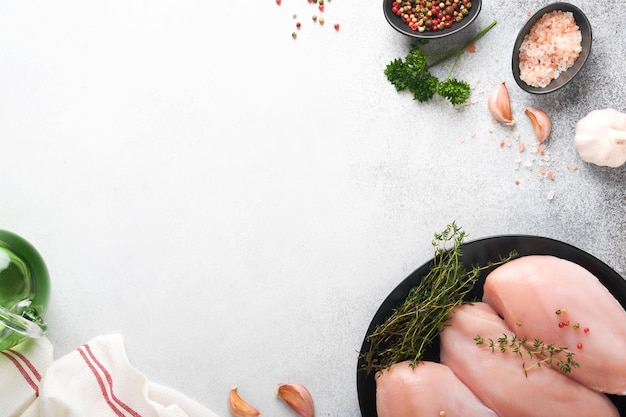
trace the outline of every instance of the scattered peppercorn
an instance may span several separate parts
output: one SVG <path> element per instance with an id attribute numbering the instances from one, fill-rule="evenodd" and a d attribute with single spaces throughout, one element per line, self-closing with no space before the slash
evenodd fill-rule
<path id="1" fill-rule="evenodd" d="M 334 29 L 338 31 L 339 29 L 340 31 L 340 25 L 337 23 L 334 24 Z"/>
<path id="2" fill-rule="evenodd" d="M 585 334 L 589 333 L 590 329 L 588 328 L 584 328 L 584 330 L 583 330 Z"/>
<path id="3" fill-rule="evenodd" d="M 309 4 L 316 4 L 320 12 L 325 12 L 325 2 L 330 2 L 330 0 L 307 0 Z M 312 15 L 313 22 L 319 22 L 322 26 L 325 22 L 324 17 L 318 17 L 318 15 Z M 303 27 L 301 21 L 296 21 L 295 25 L 297 30 L 299 30 Z M 291 14 L 293 19 L 297 19 L 298 14 L 294 12 Z M 281 5 L 283 0 L 275 0 L 277 5 Z M 335 30 L 339 31 L 339 23 L 334 25 Z M 295 39 L 297 36 L 297 32 L 293 32 L 291 36 Z"/>
<path id="4" fill-rule="evenodd" d="M 578 349 L 582 349 L 583 348 L 583 344 L 582 343 L 578 343 L 577 346 Z"/>

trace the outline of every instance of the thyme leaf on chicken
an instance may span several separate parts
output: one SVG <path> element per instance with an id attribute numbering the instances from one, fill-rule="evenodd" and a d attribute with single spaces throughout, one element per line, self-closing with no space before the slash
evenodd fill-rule
<path id="1" fill-rule="evenodd" d="M 411 288 L 405 300 L 396 308 L 384 322 L 378 325 L 366 340 L 369 346 L 367 350 L 361 354 L 363 369 L 368 372 L 378 372 L 386 369 L 395 363 L 410 359 L 413 367 L 423 360 L 427 351 L 438 337 L 454 307 L 463 304 L 480 276 L 484 271 L 507 262 L 518 255 L 512 251 L 508 256 L 482 266 L 473 266 L 468 270 L 461 259 L 463 243 L 466 233 L 453 222 L 441 233 L 433 235 L 434 257 L 429 272 L 423 277 L 417 286 Z"/>
<path id="2" fill-rule="evenodd" d="M 518 338 L 514 335 L 509 337 L 505 334 L 496 340 L 490 339 L 485 339 L 479 335 L 474 338 L 477 345 L 485 345 L 489 347 L 492 352 L 499 351 L 502 353 L 511 352 L 521 357 L 528 356 L 535 359 L 530 365 L 522 364 L 522 369 L 526 377 L 529 370 L 535 367 L 540 367 L 544 365 L 557 368 L 563 373 L 567 373 L 571 372 L 573 368 L 580 366 L 574 359 L 574 353 L 569 351 L 567 347 L 558 347 L 553 344 L 547 344 L 542 341 L 537 339 L 530 341 L 525 338 Z"/>

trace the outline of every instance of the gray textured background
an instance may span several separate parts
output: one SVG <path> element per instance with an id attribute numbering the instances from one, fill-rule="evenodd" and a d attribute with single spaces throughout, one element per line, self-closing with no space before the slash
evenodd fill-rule
<path id="1" fill-rule="evenodd" d="M 626 194 L 624 187 L 625 168 L 601 168 L 580 161 L 573 144 L 576 122 L 591 110 L 610 107 L 626 112 L 626 10 L 621 2 L 574 1 L 590 18 L 594 36 L 591 57 L 576 81 L 550 96 L 531 96 L 514 85 L 510 67 L 512 45 L 528 14 L 548 2 L 485 0 L 481 15 L 468 31 L 430 46 L 442 49 L 460 44 L 496 18 L 499 24 L 477 44 L 477 52 L 463 55 L 455 74 L 475 87 L 469 104 L 456 108 L 439 99 L 423 105 L 395 91 L 382 72 L 389 60 L 406 55 L 410 42 L 386 25 L 380 2 L 326 1 L 324 26 L 311 22 L 316 8 L 303 0 L 252 0 L 240 3 L 184 1 L 93 2 L 64 0 L 0 3 L 0 156 L 0 227 L 22 234 L 41 250 L 53 279 L 49 335 L 59 357 L 100 334 L 118 331 L 124 336 L 131 362 L 149 378 L 178 389 L 225 416 L 227 390 L 236 383 L 242 395 L 269 416 L 292 415 L 272 394 L 276 383 L 296 380 L 311 388 L 320 416 L 359 416 L 355 380 L 356 356 L 368 323 L 383 299 L 405 276 L 432 256 L 431 237 L 453 220 L 469 234 L 468 239 L 511 233 L 539 235 L 559 239 L 586 250 L 626 276 Z M 515 138 L 530 144 L 535 138 L 523 110 L 527 105 L 542 108 L 553 118 L 553 132 L 545 149 L 555 180 L 542 179 L 532 152 L 518 153 Z M 517 126 L 508 128 L 492 123 L 486 104 L 489 91 L 502 80 L 508 83 Z M 303 21 L 297 39 L 292 39 L 296 19 Z"/>

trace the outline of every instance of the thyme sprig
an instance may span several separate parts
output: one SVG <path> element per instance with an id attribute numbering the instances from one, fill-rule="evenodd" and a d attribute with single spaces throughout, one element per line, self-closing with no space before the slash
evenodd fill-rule
<path id="1" fill-rule="evenodd" d="M 434 256 L 430 270 L 415 287 L 411 288 L 406 298 L 390 315 L 384 322 L 378 325 L 366 340 L 370 346 L 361 355 L 364 370 L 368 372 L 378 372 L 386 369 L 395 363 L 406 360 L 410 360 L 415 367 L 424 357 L 426 352 L 436 339 L 446 323 L 453 308 L 466 302 L 465 298 L 472 289 L 483 271 L 504 263 L 518 255 L 512 251 L 508 256 L 482 266 L 472 266 L 469 271 L 461 260 L 463 243 L 466 233 L 453 222 L 441 233 L 435 234 L 432 244 L 434 248 Z"/>
<path id="2" fill-rule="evenodd" d="M 557 368 L 563 373 L 570 373 L 572 369 L 580 366 L 574 359 L 575 353 L 569 351 L 567 347 L 558 347 L 553 344 L 547 344 L 540 340 L 536 339 L 531 342 L 526 338 L 518 338 L 515 335 L 511 336 L 504 334 L 495 341 L 492 339 L 485 339 L 479 335 L 474 338 L 477 345 L 486 345 L 490 348 L 492 352 L 499 351 L 502 353 L 511 352 L 521 357 L 527 356 L 536 360 L 528 366 L 522 362 L 522 369 L 526 377 L 530 369 L 544 365 Z"/>

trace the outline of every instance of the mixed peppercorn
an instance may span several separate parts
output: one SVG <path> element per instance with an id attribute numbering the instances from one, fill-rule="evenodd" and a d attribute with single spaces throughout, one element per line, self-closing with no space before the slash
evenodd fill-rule
<path id="1" fill-rule="evenodd" d="M 570 326 L 570 321 L 568 320 L 558 321 L 558 327 L 560 328 L 564 328 Z M 559 316 L 567 313 L 567 308 L 564 308 L 556 310 L 555 314 Z M 572 329 L 577 330 L 581 329 L 580 328 L 580 324 L 579 323 L 575 323 L 572 325 Z M 591 330 L 587 327 L 583 327 L 583 332 L 584 334 L 588 334 Z M 579 342 L 578 344 L 577 342 L 577 349 L 583 349 L 583 343 Z"/>
<path id="2" fill-rule="evenodd" d="M 467 16 L 472 5 L 470 0 L 454 0 L 436 1 L 414 0 L 392 1 L 392 12 L 401 18 L 402 22 L 406 23 L 412 30 L 420 32 L 444 30 L 451 27 L 455 22 L 460 22 Z"/>
<path id="3" fill-rule="evenodd" d="M 307 0 L 307 3 L 317 5 L 317 8 L 321 14 L 325 11 L 325 2 L 330 2 L 330 0 Z M 326 20 L 322 17 L 318 17 L 315 13 L 311 17 L 314 23 L 318 23 L 323 26 Z M 296 21 L 295 27 L 298 31 L 302 28 L 302 24 L 300 21 Z M 333 26 L 336 32 L 340 30 L 340 26 L 337 22 Z M 298 34 L 295 30 L 291 35 L 295 39 L 297 40 Z M 274 0 L 279 7 L 282 3 L 282 0 Z M 297 14 L 293 12 L 292 17 L 295 19 L 297 19 Z"/>

